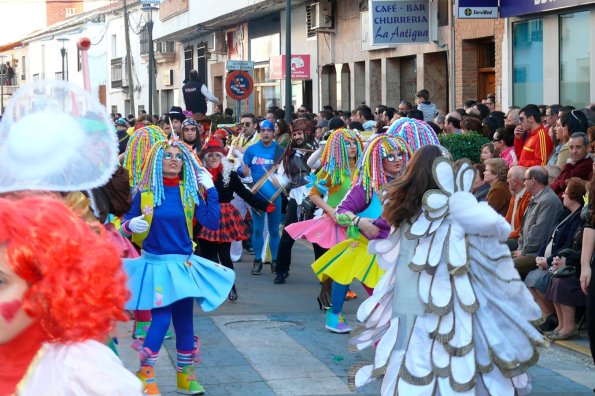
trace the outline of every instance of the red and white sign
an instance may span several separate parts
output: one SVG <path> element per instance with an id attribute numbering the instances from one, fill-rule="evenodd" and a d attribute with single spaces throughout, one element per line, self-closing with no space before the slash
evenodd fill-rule
<path id="1" fill-rule="evenodd" d="M 303 79 L 305 80 L 310 79 L 310 55 L 292 55 L 291 60 L 291 79 Z M 270 57 L 269 69 L 270 71 L 270 79 L 272 80 L 285 79 L 285 62 L 286 56 L 283 55 Z"/>

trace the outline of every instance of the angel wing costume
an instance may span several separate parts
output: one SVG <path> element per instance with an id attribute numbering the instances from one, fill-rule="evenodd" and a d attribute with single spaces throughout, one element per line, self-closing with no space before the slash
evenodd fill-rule
<path id="1" fill-rule="evenodd" d="M 541 313 L 515 268 L 506 241 L 510 231 L 509 223 L 484 202 L 478 203 L 470 192 L 475 172 L 471 164 L 464 162 L 457 170 L 445 157 L 434 161 L 433 176 L 439 188 L 424 193 L 421 213 L 392 232 L 388 239 L 370 242 L 369 252 L 378 255 L 378 263 L 386 272 L 371 296 L 358 309 L 358 319 L 365 323 L 365 331 L 349 341 L 359 350 L 376 345 L 374 362 L 359 368 L 352 379 L 354 386 L 361 386 L 384 374 L 381 395 L 515 395 L 515 390 L 531 388 L 525 370 L 538 361 L 537 346 L 546 342 L 542 336 L 530 322 L 541 319 Z"/>

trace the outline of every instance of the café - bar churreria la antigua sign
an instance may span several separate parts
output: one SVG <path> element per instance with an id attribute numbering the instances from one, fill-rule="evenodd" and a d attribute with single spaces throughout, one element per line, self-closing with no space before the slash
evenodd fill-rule
<path id="1" fill-rule="evenodd" d="M 369 5 L 370 25 L 371 29 L 370 34 L 372 45 L 387 45 L 410 44 L 426 43 L 430 41 L 430 37 L 429 33 L 430 27 L 429 7 L 428 0 L 399 0 L 395 1 L 377 0 L 369 0 Z"/>

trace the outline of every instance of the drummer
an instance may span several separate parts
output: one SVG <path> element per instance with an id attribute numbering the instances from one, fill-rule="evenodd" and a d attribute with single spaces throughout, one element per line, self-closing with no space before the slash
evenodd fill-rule
<path id="1" fill-rule="evenodd" d="M 254 183 L 258 183 L 261 178 L 266 177 L 267 172 L 278 165 L 285 150 L 273 140 L 274 134 L 274 124 L 265 119 L 260 125 L 260 140 L 247 148 L 243 156 L 243 163 L 237 172 L 245 177 L 251 176 Z M 279 228 L 281 216 L 281 196 L 279 195 L 272 201 L 275 188 L 269 188 L 271 182 L 267 181 L 258 192 L 266 199 L 271 200 L 277 209 L 271 213 L 261 213 L 252 209 L 253 228 L 252 237 L 252 241 L 255 257 L 252 273 L 254 275 L 260 274 L 262 269 L 262 254 L 264 242 L 264 225 L 266 216 L 269 233 L 269 245 L 274 267 L 277 260 L 277 254 L 280 241 L 280 235 Z"/>

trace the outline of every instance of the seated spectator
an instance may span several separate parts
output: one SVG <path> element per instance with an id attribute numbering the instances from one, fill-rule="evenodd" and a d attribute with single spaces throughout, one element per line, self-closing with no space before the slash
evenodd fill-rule
<path id="1" fill-rule="evenodd" d="M 554 150 L 548 162 L 548 165 L 556 165 L 562 148 L 569 137 L 567 135 L 565 140 L 564 137 L 564 131 L 561 125 L 561 120 L 558 116 L 556 122 L 553 126 L 551 126 L 548 133 L 552 137 L 552 141 L 554 146 Z"/>
<path id="2" fill-rule="evenodd" d="M 548 185 L 551 187 L 552 184 L 557 180 L 560 175 L 561 171 L 556 165 L 550 166 L 552 165 L 546 165 L 545 168 L 547 172 L 548 176 Z"/>
<path id="3" fill-rule="evenodd" d="M 571 178 L 564 192 L 563 205 L 567 210 L 562 213 L 561 217 L 553 229 L 550 237 L 542 246 L 536 258 L 536 264 L 538 268 L 530 272 L 525 279 L 525 283 L 539 305 L 546 320 L 539 328 L 543 331 L 548 331 L 564 327 L 564 334 L 573 330 L 565 322 L 566 308 L 564 313 L 545 297 L 551 279 L 552 269 L 560 259 L 559 254 L 563 249 L 567 249 L 573 246 L 576 233 L 580 230 L 583 222 L 581 218 L 581 210 L 583 206 L 583 196 L 585 192 L 585 181 L 578 178 Z M 583 294 L 582 298 L 584 306 L 585 297 Z M 574 325 L 574 313 L 571 321 Z M 576 287 L 579 290 L 577 278 Z"/>
<path id="4" fill-rule="evenodd" d="M 486 143 L 481 146 L 481 148 L 480 159 L 483 164 L 488 159 L 499 158 L 499 152 L 495 149 L 495 145 L 492 143 Z"/>
<path id="5" fill-rule="evenodd" d="M 484 128 L 484 129 L 487 133 L 487 137 L 490 139 L 493 139 L 494 134 L 497 129 L 501 127 L 501 126 L 499 122 L 495 117 L 490 116 L 483 118 L 482 124 Z"/>
<path id="6" fill-rule="evenodd" d="M 560 124 L 562 128 L 562 135 L 565 142 L 560 151 L 556 165 L 561 169 L 563 169 L 567 162 L 570 155 L 569 148 L 569 138 L 576 132 L 581 132 L 586 133 L 588 126 L 588 121 L 584 113 L 576 109 L 564 111 L 566 107 L 561 110 L 562 113 L 560 117 Z"/>
<path id="7" fill-rule="evenodd" d="M 446 134 L 452 133 L 453 134 L 460 134 L 464 132 L 461 129 L 461 115 L 457 112 L 452 112 L 447 114 L 445 119 L 444 130 Z"/>
<path id="8" fill-rule="evenodd" d="M 518 241 L 523 217 L 532 197 L 530 193 L 525 189 L 524 180 L 526 169 L 525 167 L 518 166 L 514 166 L 509 169 L 507 180 L 509 189 L 512 195 L 509 202 L 508 210 L 505 217 L 507 221 L 511 226 L 512 230 L 508 238 L 507 243 L 511 251 L 517 250 L 518 245 Z"/>
<path id="9" fill-rule="evenodd" d="M 485 136 L 483 125 L 482 125 L 480 120 L 474 117 L 471 117 L 467 116 L 462 118 L 461 124 L 461 128 L 465 134 L 466 133 L 475 132 L 483 136 Z"/>
<path id="10" fill-rule="evenodd" d="M 484 181 L 485 165 L 483 164 L 474 164 L 473 166 L 476 170 L 476 175 L 474 183 L 472 187 L 472 192 L 478 202 L 485 201 L 488 193 L 490 189 L 490 185 Z"/>
<path id="11" fill-rule="evenodd" d="M 569 151 L 569 159 L 562 170 L 559 176 L 551 185 L 552 190 L 562 199 L 562 195 L 566 187 L 566 181 L 573 177 L 577 177 L 588 181 L 592 172 L 592 167 L 593 161 L 588 154 L 588 139 L 586 134 L 581 132 L 576 132 L 571 135 L 568 143 Z"/>
<path id="12" fill-rule="evenodd" d="M 498 128 L 495 132 L 492 141 L 495 149 L 500 153 L 500 157 L 504 160 L 509 168 L 517 164 L 517 159 L 516 155 L 514 151 L 514 128 L 508 127 L 504 128 Z"/>
<path id="13" fill-rule="evenodd" d="M 511 196 L 507 183 L 507 176 L 508 168 L 505 161 L 500 158 L 490 158 L 485 161 L 484 164 L 486 168 L 484 174 L 484 181 L 490 185 L 490 189 L 487 195 L 486 200 L 490 206 L 496 210 L 501 216 L 505 216 L 507 212 Z"/>
<path id="14" fill-rule="evenodd" d="M 520 108 L 517 106 L 510 106 L 505 118 L 505 126 L 509 126 L 510 125 L 515 127 L 520 124 Z"/>
<path id="15" fill-rule="evenodd" d="M 518 248 L 513 253 L 513 257 L 516 268 L 523 279 L 536 265 L 535 259 L 538 254 L 540 248 L 548 237 L 548 233 L 551 229 L 559 215 L 563 210 L 562 204 L 555 193 L 551 189 L 548 185 L 548 180 L 546 170 L 540 166 L 533 166 L 526 171 L 524 181 L 526 190 L 531 193 L 532 197 L 523 219 L 520 233 L 518 241 Z"/>

